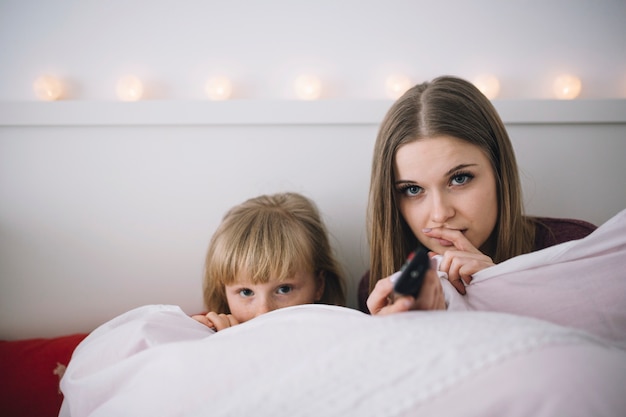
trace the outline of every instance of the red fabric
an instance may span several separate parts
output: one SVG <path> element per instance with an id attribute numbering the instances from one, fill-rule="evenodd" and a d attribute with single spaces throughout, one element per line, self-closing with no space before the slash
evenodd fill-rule
<path id="1" fill-rule="evenodd" d="M 63 397 L 59 390 L 60 375 L 56 375 L 67 365 L 76 346 L 85 338 L 88 334 L 75 334 L 49 339 L 32 339 L 12 341 L 0 341 L 0 415 L 14 417 L 28 416 L 49 417 L 58 416 Z"/>

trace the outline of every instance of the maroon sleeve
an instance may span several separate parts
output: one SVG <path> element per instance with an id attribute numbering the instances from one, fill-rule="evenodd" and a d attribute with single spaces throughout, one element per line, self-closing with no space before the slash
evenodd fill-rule
<path id="1" fill-rule="evenodd" d="M 534 218 L 536 225 L 535 245 L 534 250 L 539 250 L 562 243 L 573 240 L 582 239 L 594 231 L 597 227 L 591 223 L 581 220 L 573 219 L 543 218 Z"/>

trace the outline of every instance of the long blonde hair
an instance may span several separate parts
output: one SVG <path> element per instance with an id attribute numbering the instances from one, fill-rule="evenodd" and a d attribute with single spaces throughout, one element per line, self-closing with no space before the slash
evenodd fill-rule
<path id="1" fill-rule="evenodd" d="M 266 283 L 272 278 L 285 279 L 291 276 L 297 271 L 308 271 L 325 279 L 324 292 L 319 303 L 338 305 L 345 305 L 345 280 L 339 264 L 334 256 L 329 240 L 327 230 L 314 203 L 299 193 L 280 193 L 272 195 L 263 195 L 248 200 L 229 210 L 211 239 L 206 257 L 203 285 L 204 302 L 207 310 L 222 313 L 230 313 L 225 294 L 225 285 L 232 284 L 240 273 L 245 271 L 255 283 Z"/>
<path id="2" fill-rule="evenodd" d="M 449 76 L 444 76 L 412 87 L 392 105 L 381 124 L 375 145 L 372 166 L 367 218 L 370 247 L 370 291 L 374 286 L 376 281 L 391 274 L 400 268 L 407 254 L 417 246 L 419 242 L 401 216 L 396 200 L 394 169 L 394 158 L 399 147 L 422 138 L 448 135 L 464 140 L 481 148 L 490 161 L 496 177 L 498 201 L 498 219 L 491 236 L 495 243 L 494 253 L 487 254 L 497 263 L 517 255 L 531 251 L 534 240 L 534 229 L 532 219 L 524 216 L 522 193 L 514 150 L 503 122 L 491 102 L 472 84 L 460 78 Z"/>

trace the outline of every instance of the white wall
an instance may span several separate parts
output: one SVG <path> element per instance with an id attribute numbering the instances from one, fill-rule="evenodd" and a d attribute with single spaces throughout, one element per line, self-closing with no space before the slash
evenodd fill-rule
<path id="1" fill-rule="evenodd" d="M 355 305 L 355 281 L 367 268 L 367 246 L 364 223 L 370 160 L 376 124 L 322 124 L 204 125 L 184 124 L 152 126 L 139 125 L 39 126 L 3 126 L 0 121 L 0 238 L 0 335 L 6 337 L 38 336 L 89 330 L 107 319 L 139 305 L 161 303 L 180 305 L 187 313 L 202 312 L 201 285 L 203 262 L 210 237 L 228 208 L 258 194 L 285 191 L 299 191 L 316 201 L 329 228 L 337 254 L 350 277 L 350 305 Z"/>
<path id="2" fill-rule="evenodd" d="M 498 102 L 518 152 L 529 210 L 532 214 L 579 217 L 599 224 L 626 206 L 622 162 L 626 154 L 624 97 L 626 93 L 625 3 L 618 1 L 435 2 L 409 1 L 362 2 L 319 2 L 107 1 L 5 1 L 0 2 L 0 339 L 56 335 L 92 329 L 100 323 L 134 306 L 151 303 L 175 303 L 191 314 L 202 308 L 200 287 L 203 256 L 211 234 L 228 208 L 259 193 L 296 190 L 316 199 L 334 237 L 338 252 L 353 282 L 349 294 L 350 305 L 355 305 L 354 285 L 368 264 L 364 223 L 371 152 L 378 123 L 391 102 L 383 99 L 383 80 L 391 70 L 402 70 L 418 82 L 446 72 L 468 77 L 485 72 L 497 73 L 502 83 L 502 97 L 515 100 Z M 567 69 L 583 78 L 583 92 L 581 105 L 527 100 L 548 98 L 550 77 Z M 311 103 L 291 102 L 290 81 L 303 70 L 318 72 L 327 83 L 324 97 L 338 99 Z M 69 102 L 33 103 L 32 80 L 46 71 L 62 77 L 69 85 Z M 132 71 L 147 81 L 149 97 L 164 100 L 138 103 L 113 103 L 115 79 Z M 234 77 L 239 100 L 223 103 L 206 103 L 201 87 L 208 76 L 220 70 Z"/>
<path id="3" fill-rule="evenodd" d="M 33 97 L 31 84 L 38 75 L 48 71 L 68 80 L 73 98 L 92 100 L 114 99 L 114 84 L 121 75 L 134 72 L 148 83 L 151 97 L 166 99 L 204 99 L 202 86 L 209 75 L 222 72 L 232 77 L 239 97 L 264 99 L 292 97 L 290 84 L 298 73 L 309 71 L 319 74 L 327 84 L 325 96 L 335 98 L 383 98 L 383 79 L 393 71 L 408 73 L 416 83 L 447 72 L 470 78 L 487 71 L 499 75 L 502 85 L 502 98 L 547 98 L 551 93 L 550 82 L 560 72 L 574 72 L 583 80 L 582 98 L 626 97 L 626 3 L 622 0 L 545 0 L 504 1 L 494 0 L 320 0 L 307 2 L 288 0 L 254 1 L 178 0 L 4 0 L 0 3 L 0 100 L 29 100 Z"/>

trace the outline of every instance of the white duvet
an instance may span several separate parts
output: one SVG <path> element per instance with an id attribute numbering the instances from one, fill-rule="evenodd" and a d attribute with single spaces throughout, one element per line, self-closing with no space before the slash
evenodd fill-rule
<path id="1" fill-rule="evenodd" d="M 575 327 L 609 339 L 626 348 L 626 209 L 613 217 L 584 239 L 576 240 L 553 246 L 539 251 L 516 257 L 475 274 L 471 284 L 467 287 L 468 297 L 461 296 L 446 280 L 441 282 L 450 301 L 449 309 L 460 311 L 498 311 L 539 318 L 563 325 Z"/>
<path id="2" fill-rule="evenodd" d="M 348 308 L 318 305 L 299 306 L 278 310 L 217 333 L 191 319 L 177 306 L 151 305 L 132 310 L 99 327 L 78 346 L 60 384 L 65 395 L 61 416 L 491 416 L 626 416 L 626 210 L 585 238 L 511 260 L 477 274 L 465 297 L 452 295 L 449 312 L 414 312 L 376 318 Z"/>

